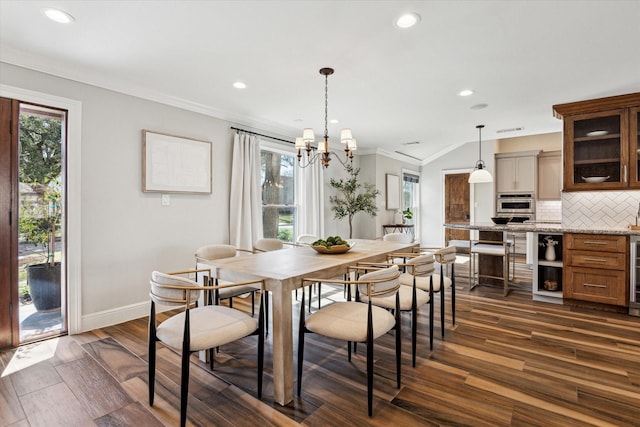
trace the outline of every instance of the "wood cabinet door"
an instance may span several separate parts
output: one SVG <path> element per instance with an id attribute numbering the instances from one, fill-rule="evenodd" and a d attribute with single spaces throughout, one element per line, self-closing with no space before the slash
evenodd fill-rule
<path id="1" fill-rule="evenodd" d="M 563 297 L 573 299 L 623 306 L 627 306 L 629 299 L 628 287 L 625 280 L 626 276 L 624 271 L 610 270 L 601 270 L 589 268 L 568 266 L 565 269 Z"/>
<path id="2" fill-rule="evenodd" d="M 496 192 L 501 193 L 506 193 L 515 191 L 515 158 L 501 158 L 495 160 L 496 174 Z"/>
<path id="3" fill-rule="evenodd" d="M 634 188 L 640 188 L 640 111 L 640 107 L 634 107 L 629 110 L 629 187 Z"/>
<path id="4" fill-rule="evenodd" d="M 562 176 L 562 171 L 561 152 L 558 151 L 542 153 L 538 158 L 538 179 L 537 198 L 541 200 L 561 200 Z"/>

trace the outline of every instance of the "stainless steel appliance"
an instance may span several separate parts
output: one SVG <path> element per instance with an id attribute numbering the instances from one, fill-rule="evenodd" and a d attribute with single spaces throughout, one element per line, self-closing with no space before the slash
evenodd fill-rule
<path id="1" fill-rule="evenodd" d="M 499 193 L 497 197 L 496 214 L 500 216 L 502 215 L 522 218 L 522 221 L 527 220 L 535 220 L 535 199 L 534 195 L 529 193 L 517 194 L 511 194 Z"/>
<path id="2" fill-rule="evenodd" d="M 629 315 L 640 316 L 640 236 L 631 236 L 630 259 L 630 292 Z"/>

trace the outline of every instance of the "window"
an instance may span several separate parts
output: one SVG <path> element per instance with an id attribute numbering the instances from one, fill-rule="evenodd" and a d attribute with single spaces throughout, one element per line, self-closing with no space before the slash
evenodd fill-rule
<path id="1" fill-rule="evenodd" d="M 418 223 L 417 219 L 419 216 L 419 177 L 416 173 L 403 172 L 402 193 L 402 210 L 410 209 L 413 213 L 413 217 L 410 222 L 414 224 L 414 230 L 415 236 L 419 236 Z"/>
<path id="2" fill-rule="evenodd" d="M 265 238 L 277 238 L 284 241 L 291 242 L 295 241 L 296 219 L 297 211 L 295 197 L 295 159 L 294 155 L 264 147 L 261 150 L 261 183 L 263 214 L 263 234 Z"/>

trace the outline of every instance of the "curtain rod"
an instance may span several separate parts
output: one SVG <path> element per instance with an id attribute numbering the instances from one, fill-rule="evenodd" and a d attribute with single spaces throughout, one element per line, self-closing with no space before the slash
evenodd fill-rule
<path id="1" fill-rule="evenodd" d="M 295 142 L 290 141 L 279 138 L 266 135 L 255 132 L 250 131 L 234 127 L 230 127 L 231 129 L 255 135 L 260 136 L 279 141 L 285 142 L 291 144 L 295 144 Z"/>

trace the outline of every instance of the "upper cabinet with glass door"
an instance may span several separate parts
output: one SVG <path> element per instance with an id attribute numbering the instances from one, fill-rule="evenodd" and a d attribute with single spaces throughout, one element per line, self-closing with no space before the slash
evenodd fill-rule
<path id="1" fill-rule="evenodd" d="M 553 106 L 555 116 L 564 120 L 564 162 L 563 185 L 564 191 L 597 190 L 620 190 L 632 188 L 640 188 L 640 158 L 638 150 L 638 112 L 640 108 L 640 93 L 558 105 Z"/>

